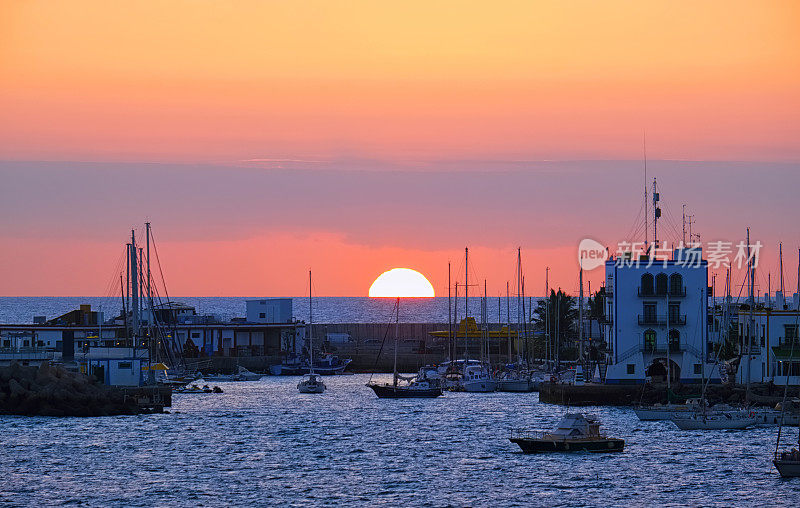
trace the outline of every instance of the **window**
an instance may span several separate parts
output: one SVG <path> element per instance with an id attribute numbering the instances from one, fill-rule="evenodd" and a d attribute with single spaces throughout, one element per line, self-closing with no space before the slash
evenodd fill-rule
<path id="1" fill-rule="evenodd" d="M 656 290 L 656 294 L 661 295 L 666 295 L 667 293 L 668 279 L 667 275 L 663 273 L 659 273 L 656 277 L 655 282 Z"/>
<path id="2" fill-rule="evenodd" d="M 131 369 L 132 367 L 132 362 L 120 362 L 117 366 L 121 369 Z"/>
<path id="3" fill-rule="evenodd" d="M 683 295 L 683 289 L 682 276 L 677 273 L 673 273 L 669 278 L 669 289 L 670 295 L 679 296 Z"/>
<path id="4" fill-rule="evenodd" d="M 793 343 L 797 343 L 798 337 L 798 325 L 794 324 L 785 324 L 784 327 L 784 335 L 785 339 L 784 342 L 786 345 L 790 345 Z"/>
<path id="5" fill-rule="evenodd" d="M 191 338 L 200 338 L 200 332 L 192 332 L 191 334 Z"/>
<path id="6" fill-rule="evenodd" d="M 266 318 L 266 314 L 262 312 L 263 313 L 259 313 L 259 318 L 263 319 Z"/>
<path id="7" fill-rule="evenodd" d="M 11 341 L 7 339 L 3 341 L 3 347 L 7 348 L 11 347 Z"/>
<path id="8" fill-rule="evenodd" d="M 646 273 L 641 276 L 641 288 L 640 290 L 642 295 L 653 295 L 654 291 L 654 282 L 653 275 L 649 273 Z"/>
<path id="9" fill-rule="evenodd" d="M 680 303 L 669 303 L 669 321 L 674 324 L 681 322 L 680 313 Z"/>
<path id="10" fill-rule="evenodd" d="M 646 302 L 643 305 L 643 315 L 645 323 L 656 323 L 656 303 Z"/>
<path id="11" fill-rule="evenodd" d="M 669 345 L 670 351 L 679 351 L 681 347 L 680 344 L 680 332 L 675 329 L 671 329 L 669 333 Z"/>
<path id="12" fill-rule="evenodd" d="M 635 374 L 635 364 L 627 364 L 627 373 L 628 375 L 632 375 Z"/>
<path id="13" fill-rule="evenodd" d="M 701 374 L 702 370 L 702 364 L 694 364 L 694 374 L 697 375 Z"/>
<path id="14" fill-rule="evenodd" d="M 649 329 L 644 332 L 644 346 L 645 350 L 650 351 L 655 350 L 656 346 L 656 333 L 653 329 Z"/>

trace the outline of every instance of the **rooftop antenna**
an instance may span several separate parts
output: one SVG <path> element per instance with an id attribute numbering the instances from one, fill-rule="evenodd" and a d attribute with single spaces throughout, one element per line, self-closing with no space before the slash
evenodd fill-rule
<path id="1" fill-rule="evenodd" d="M 682 245 L 685 246 L 686 244 L 686 206 L 684 203 L 682 206 Z"/>
<path id="2" fill-rule="evenodd" d="M 657 185 L 656 178 L 653 178 L 652 204 L 653 202 L 653 244 L 652 244 L 655 249 L 658 249 L 657 228 L 657 221 L 661 215 L 661 210 L 658 205 L 660 198 L 659 194 L 657 190 Z"/>
<path id="3" fill-rule="evenodd" d="M 780 277 L 780 290 L 782 295 L 785 296 L 784 289 L 784 272 L 783 268 L 782 249 L 782 243 L 779 243 L 779 255 Z"/>

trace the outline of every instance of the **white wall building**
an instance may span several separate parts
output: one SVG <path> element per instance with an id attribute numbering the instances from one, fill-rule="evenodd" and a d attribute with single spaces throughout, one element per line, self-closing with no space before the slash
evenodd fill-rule
<path id="1" fill-rule="evenodd" d="M 791 300 L 785 300 L 781 292 L 776 292 L 774 299 L 765 294 L 763 305 L 757 303 L 752 313 L 752 322 L 749 306 L 739 309 L 738 322 L 739 351 L 742 356 L 737 370 L 736 381 L 744 385 L 748 379 L 754 383 L 772 382 L 780 386 L 787 384 L 794 385 L 800 384 L 800 336 L 797 331 L 800 324 L 800 296 L 796 292 Z"/>
<path id="2" fill-rule="evenodd" d="M 246 321 L 252 323 L 293 323 L 293 311 L 291 298 L 273 298 L 271 299 L 246 300 Z"/>
<path id="3" fill-rule="evenodd" d="M 606 314 L 605 335 L 610 351 L 605 381 L 611 384 L 631 384 L 644 383 L 648 377 L 654 380 L 665 380 L 668 372 L 671 382 L 699 383 L 705 378 L 719 383 L 720 374 L 714 363 L 712 348 L 708 339 L 708 278 L 707 261 L 702 259 L 700 249 L 676 249 L 669 260 L 650 260 L 643 257 L 637 263 L 629 258 L 621 259 L 610 258 L 606 263 Z"/>

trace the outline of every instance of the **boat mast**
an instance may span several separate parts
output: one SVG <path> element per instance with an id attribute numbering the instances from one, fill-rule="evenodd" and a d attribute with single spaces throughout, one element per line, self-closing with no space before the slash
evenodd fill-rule
<path id="1" fill-rule="evenodd" d="M 454 356 L 452 353 L 453 349 L 452 324 L 453 326 L 452 317 L 451 290 L 451 264 L 452 263 L 448 262 L 448 360 L 453 360 Z"/>
<path id="2" fill-rule="evenodd" d="M 150 264 L 150 249 L 151 227 L 150 221 L 145 223 L 146 229 L 146 259 L 147 281 L 146 285 L 147 291 L 147 305 L 149 310 L 148 325 L 148 340 L 153 341 L 153 331 L 152 327 L 154 319 L 152 289 L 151 282 L 152 278 Z M 134 352 L 136 345 L 134 342 Z"/>
<path id="3" fill-rule="evenodd" d="M 516 323 L 517 339 L 516 341 L 517 345 L 517 355 L 519 360 L 521 361 L 521 357 L 520 353 L 521 349 L 521 323 L 522 319 L 520 314 L 521 310 L 521 301 L 520 301 L 522 292 L 521 269 L 521 248 L 518 246 L 517 273 L 517 304 L 516 309 L 517 319 Z"/>
<path id="4" fill-rule="evenodd" d="M 525 294 L 524 277 L 523 275 L 521 284 L 522 292 L 521 298 L 522 302 L 522 314 L 523 322 L 524 344 L 523 358 L 526 365 L 526 367 L 529 363 L 529 353 L 528 342 L 527 323 L 525 307 Z"/>
<path id="5" fill-rule="evenodd" d="M 467 320 L 469 316 L 468 302 L 468 247 L 465 247 L 465 282 L 464 286 L 465 290 L 465 338 L 464 342 L 465 350 L 465 368 L 466 366 L 466 361 L 468 358 L 468 350 L 467 327 Z"/>
<path id="6" fill-rule="evenodd" d="M 748 226 L 747 231 L 747 245 L 748 263 L 749 285 L 749 295 L 750 305 L 749 314 L 748 335 L 747 358 L 747 373 L 746 396 L 746 403 L 749 403 L 750 396 L 751 358 L 753 344 L 754 322 L 754 307 L 755 303 L 754 294 L 754 275 L 755 269 L 752 262 L 750 248 L 750 229 Z"/>
<path id="7" fill-rule="evenodd" d="M 549 267 L 546 267 L 546 275 L 545 284 L 546 288 L 545 293 L 545 326 L 546 348 L 546 359 L 549 369 L 549 364 L 552 359 L 552 347 L 551 340 L 549 315 L 550 311 L 550 301 L 549 278 Z"/>
<path id="8" fill-rule="evenodd" d="M 584 362 L 584 339 L 583 316 L 583 304 L 584 300 L 583 285 L 583 271 L 582 266 L 579 270 L 579 339 L 579 362 L 582 363 Z"/>
<path id="9" fill-rule="evenodd" d="M 780 291 L 785 300 L 784 285 L 784 272 L 783 268 L 782 247 L 782 243 L 779 243 L 779 256 L 780 278 Z"/>
<path id="10" fill-rule="evenodd" d="M 312 273 L 309 269 L 309 345 L 309 354 L 310 362 L 309 375 L 314 374 L 313 349 L 313 330 L 312 297 Z"/>
<path id="11" fill-rule="evenodd" d="M 131 229 L 130 260 L 130 272 L 131 294 L 132 326 L 132 333 L 134 342 L 136 341 L 139 335 L 139 281 L 138 272 L 137 251 L 135 235 L 135 231 Z"/>
<path id="12" fill-rule="evenodd" d="M 395 340 L 394 362 L 393 373 L 393 386 L 396 388 L 398 384 L 397 355 L 398 357 L 399 331 L 399 313 L 400 297 L 398 296 L 396 300 L 396 317 Z"/>
<path id="13" fill-rule="evenodd" d="M 510 300 L 509 285 L 509 281 L 507 281 L 507 296 L 506 300 L 507 306 L 507 339 L 508 359 L 508 363 L 512 363 L 512 349 L 511 344 L 510 321 Z"/>

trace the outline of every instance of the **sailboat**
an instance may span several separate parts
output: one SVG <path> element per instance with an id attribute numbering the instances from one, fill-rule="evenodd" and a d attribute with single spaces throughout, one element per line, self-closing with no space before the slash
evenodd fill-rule
<path id="1" fill-rule="evenodd" d="M 369 382 L 365 385 L 372 389 L 379 398 L 434 398 L 442 395 L 443 392 L 439 378 L 428 377 L 423 369 L 417 376 L 407 379 L 399 375 L 397 368 L 397 358 L 399 338 L 399 312 L 400 298 L 397 296 L 396 305 L 396 317 L 395 340 L 393 375 L 393 382 L 381 384 Z M 405 384 L 398 383 L 401 379 L 409 381 Z"/>
<path id="2" fill-rule="evenodd" d="M 312 307 L 312 297 L 311 272 L 309 269 L 309 325 L 308 329 L 309 341 L 310 369 L 309 373 L 305 375 L 298 383 L 297 387 L 300 393 L 318 394 L 324 392 L 326 387 L 320 376 L 314 372 L 313 349 L 313 330 Z"/>
<path id="3" fill-rule="evenodd" d="M 782 477 L 800 477 L 800 427 L 798 431 L 797 446 L 788 451 L 779 451 L 782 431 L 784 425 L 786 424 L 785 417 L 786 406 L 789 382 L 789 373 L 787 373 L 783 399 L 781 406 L 781 417 L 776 441 L 776 445 L 773 462 Z M 792 341 L 789 358 L 794 359 L 794 351 L 795 341 Z M 797 319 L 795 325 L 797 327 Z"/>

